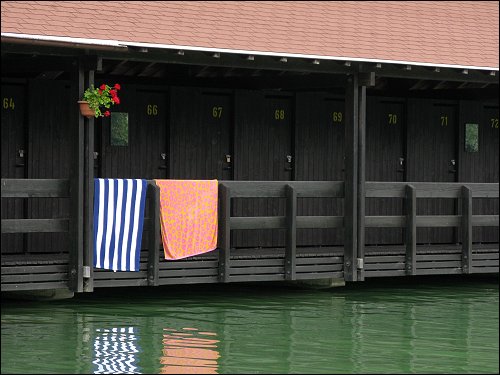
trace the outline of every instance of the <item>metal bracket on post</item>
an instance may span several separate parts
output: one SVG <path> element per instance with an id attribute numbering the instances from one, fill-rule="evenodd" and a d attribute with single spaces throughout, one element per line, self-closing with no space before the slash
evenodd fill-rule
<path id="1" fill-rule="evenodd" d="M 90 266 L 83 266 L 83 278 L 87 278 L 87 279 L 91 277 Z"/>

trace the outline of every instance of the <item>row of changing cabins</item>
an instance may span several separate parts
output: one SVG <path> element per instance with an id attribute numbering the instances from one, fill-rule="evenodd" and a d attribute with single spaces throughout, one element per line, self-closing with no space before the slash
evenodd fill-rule
<path id="1" fill-rule="evenodd" d="M 361 88 L 348 79 L 343 89 L 278 90 L 160 84 L 80 69 L 77 75 L 63 75 L 56 79 L 20 78 L 2 69 L 2 277 L 1 291 L 23 291 L 65 288 L 79 292 L 106 287 L 250 281 L 308 280 L 340 278 L 350 282 L 372 277 L 473 273 L 498 273 L 498 201 L 499 163 L 498 95 L 461 98 L 459 91 L 439 97 Z M 142 178 L 150 180 L 140 272 L 115 272 L 93 269 L 91 255 L 92 178 Z M 152 179 L 217 179 L 219 183 L 219 249 L 196 257 L 173 261 L 164 260 L 159 238 L 157 190 Z M 121 104 L 113 107 L 111 117 L 87 121 L 77 113 L 75 93 L 90 83 L 120 83 Z M 363 125 L 356 131 L 349 130 L 358 115 Z"/>

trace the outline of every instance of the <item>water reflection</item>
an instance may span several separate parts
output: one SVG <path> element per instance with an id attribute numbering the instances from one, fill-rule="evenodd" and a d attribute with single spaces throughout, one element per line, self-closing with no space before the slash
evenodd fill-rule
<path id="1" fill-rule="evenodd" d="M 181 332 L 173 329 L 163 329 L 167 332 L 163 334 L 163 355 L 160 359 L 162 374 L 190 374 L 194 373 L 217 374 L 218 365 L 217 360 L 220 356 L 217 350 L 217 344 L 219 340 L 212 338 L 208 338 L 205 336 L 217 336 L 212 332 L 202 332 L 195 328 L 183 328 Z"/>
<path id="2" fill-rule="evenodd" d="M 199 292 L 137 295 L 130 297 L 88 296 L 79 300 L 31 304 L 2 304 L 2 373 L 32 373 L 34 361 L 38 373 L 340 373 L 498 373 L 498 284 L 474 285 L 429 285 L 350 288 L 327 291 L 313 291 L 278 289 L 259 290 L 254 287 L 214 291 L 204 289 Z M 27 361 L 21 354 L 29 352 L 33 361 Z"/>
<path id="3" fill-rule="evenodd" d="M 122 373 L 139 374 L 137 363 L 137 355 L 140 351 L 140 347 L 137 344 L 137 338 L 134 327 L 129 327 L 125 328 L 110 328 L 112 329 L 100 328 L 96 328 L 96 336 L 94 340 L 94 345 L 93 374 L 115 374 Z"/>

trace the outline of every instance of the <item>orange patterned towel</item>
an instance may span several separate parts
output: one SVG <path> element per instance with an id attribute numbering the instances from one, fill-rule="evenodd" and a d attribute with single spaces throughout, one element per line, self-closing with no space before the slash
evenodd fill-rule
<path id="1" fill-rule="evenodd" d="M 217 247 L 217 238 L 218 220 L 217 216 L 218 180 L 154 180 L 160 189 L 160 204 L 161 230 L 165 259 L 171 260 L 180 259 L 212 251 Z"/>

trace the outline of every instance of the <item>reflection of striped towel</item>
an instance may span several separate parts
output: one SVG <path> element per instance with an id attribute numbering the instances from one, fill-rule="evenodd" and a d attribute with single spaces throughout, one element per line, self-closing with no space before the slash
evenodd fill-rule
<path id="1" fill-rule="evenodd" d="M 117 271 L 139 271 L 140 253 L 142 238 L 147 181 L 138 179 L 95 179 L 94 202 L 94 267 Z"/>
<path id="2" fill-rule="evenodd" d="M 135 374 L 141 374 L 140 368 L 137 365 L 140 348 L 138 345 L 138 336 L 135 331 L 135 327 L 128 327 L 126 328 L 96 329 L 97 333 L 94 342 L 93 374 L 116 374 L 120 373 Z"/>

